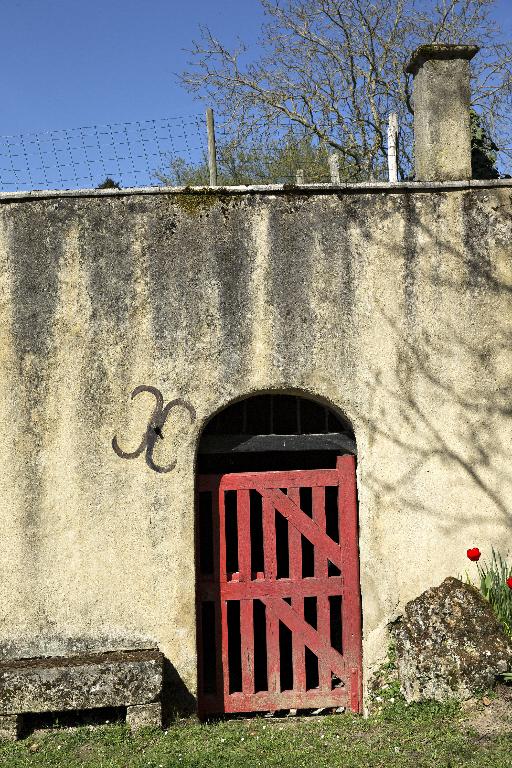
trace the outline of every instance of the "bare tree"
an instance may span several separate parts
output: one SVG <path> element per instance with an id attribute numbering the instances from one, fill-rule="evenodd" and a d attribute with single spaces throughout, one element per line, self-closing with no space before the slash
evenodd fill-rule
<path id="1" fill-rule="evenodd" d="M 492 16 L 494 0 L 260 0 L 267 18 L 259 44 L 260 55 L 256 59 L 242 42 L 236 50 L 230 50 L 206 27 L 201 27 L 202 39 L 193 45 L 191 69 L 180 76 L 188 89 L 215 106 L 227 137 L 241 143 L 275 138 L 284 122 L 341 154 L 347 168 L 356 168 L 370 179 L 384 167 L 386 156 L 385 138 L 387 117 L 391 111 L 398 112 L 401 129 L 400 171 L 403 178 L 410 172 L 412 114 L 410 77 L 403 72 L 409 54 L 419 44 L 428 42 L 477 43 L 482 49 L 473 67 L 473 105 L 482 114 L 499 148 L 512 147 L 509 116 L 512 98 L 512 45 L 502 40 L 500 28 Z"/>

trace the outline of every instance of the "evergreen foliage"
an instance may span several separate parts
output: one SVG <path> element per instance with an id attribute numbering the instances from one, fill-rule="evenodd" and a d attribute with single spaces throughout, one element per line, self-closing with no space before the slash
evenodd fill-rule
<path id="1" fill-rule="evenodd" d="M 484 124 L 482 117 L 473 109 L 471 109 L 471 142 L 472 164 L 472 178 L 477 179 L 497 179 L 500 175 L 496 167 L 498 147 L 491 138 Z"/>
<path id="2" fill-rule="evenodd" d="M 120 185 L 110 177 L 107 177 L 101 184 L 96 187 L 96 189 L 121 189 Z"/>

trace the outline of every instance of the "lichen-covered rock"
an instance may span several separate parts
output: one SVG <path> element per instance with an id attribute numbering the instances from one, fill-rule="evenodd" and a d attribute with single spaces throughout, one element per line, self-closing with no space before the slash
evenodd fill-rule
<path id="1" fill-rule="evenodd" d="M 454 697 L 463 700 L 470 697 L 476 692 L 491 688 L 495 681 L 495 676 L 506 667 L 512 668 L 512 641 L 505 635 L 490 605 L 475 588 L 449 576 L 440 586 L 429 589 L 417 598 L 406 605 L 405 614 L 391 626 L 391 631 L 396 647 L 398 673 L 402 692 L 408 702 L 432 699 L 444 701 Z"/>

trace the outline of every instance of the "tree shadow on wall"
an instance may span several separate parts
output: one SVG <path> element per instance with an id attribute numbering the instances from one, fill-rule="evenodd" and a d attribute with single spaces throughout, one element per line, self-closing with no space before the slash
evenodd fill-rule
<path id="1" fill-rule="evenodd" d="M 431 566 L 433 562 L 452 575 L 453 550 L 445 542 L 460 540 L 461 559 L 468 547 L 478 544 L 485 552 L 497 543 L 504 557 L 510 553 L 512 542 L 512 385 L 511 366 L 501 368 L 497 361 L 503 353 L 512 358 L 512 332 L 497 327 L 492 341 L 483 346 L 464 338 L 449 324 L 434 338 L 423 330 L 415 339 L 408 337 L 387 317 L 388 332 L 396 334 L 397 354 L 391 375 L 368 362 L 367 369 L 368 380 L 367 411 L 359 416 L 366 425 L 369 452 L 379 443 L 379 459 L 371 461 L 371 469 L 364 471 L 364 484 L 373 498 L 373 525 L 387 527 L 386 536 L 373 554 L 371 567 L 366 577 L 378 614 L 387 616 L 403 610 L 403 604 L 432 584 Z M 385 596 L 375 558 L 385 569 L 393 561 L 405 577 L 389 585 L 389 593 Z M 461 359 L 472 361 L 472 374 L 457 380 L 449 364 Z M 383 445 L 393 457 L 391 471 L 382 468 Z M 387 522 L 391 510 L 395 512 L 391 528 Z"/>
<path id="2" fill-rule="evenodd" d="M 508 370 L 502 375 L 492 361 L 502 354 L 512 354 L 512 332 L 496 328 L 492 343 L 484 347 L 463 338 L 454 327 L 447 326 L 442 334 L 434 338 L 424 329 L 413 339 L 401 333 L 395 322 L 382 313 L 388 329 L 396 338 L 397 356 L 392 378 L 368 363 L 369 412 L 374 411 L 377 403 L 377 415 L 362 414 L 360 418 L 366 424 L 371 445 L 379 436 L 408 457 L 406 468 L 390 480 L 377 473 L 368 473 L 367 480 L 376 494 L 391 495 L 408 509 L 440 518 L 439 523 L 445 529 L 456 527 L 458 518 L 435 506 L 431 506 L 407 495 L 407 488 L 414 484 L 414 480 L 434 459 L 449 470 L 456 469 L 491 502 L 495 522 L 512 526 L 512 499 L 504 489 L 512 487 L 511 445 L 504 439 L 512 434 L 512 381 Z M 467 361 L 468 378 L 454 382 L 449 373 L 454 361 Z M 451 432 L 445 429 L 444 415 L 449 413 L 457 424 Z M 474 510 L 473 522 L 488 522 L 488 513 Z M 474 381 L 480 374 L 480 384 Z"/>
<path id="3" fill-rule="evenodd" d="M 373 299 L 369 315 L 379 355 L 371 357 L 364 344 L 358 365 L 365 389 L 356 418 L 366 426 L 366 454 L 375 452 L 367 468 L 361 463 L 363 485 L 370 494 L 371 524 L 387 531 L 382 539 L 376 532 L 377 547 L 365 579 L 385 615 L 389 615 L 390 600 L 398 610 L 416 589 L 429 586 L 431 563 L 451 573 L 454 551 L 443 542 L 460 540 L 461 561 L 468 546 L 477 543 L 487 550 L 493 542 L 505 556 L 512 551 L 512 219 L 501 198 L 484 203 L 474 191 L 462 199 L 458 222 L 447 221 L 440 206 L 432 216 L 436 202 L 428 201 L 429 210 L 422 210 L 423 203 L 406 202 L 404 239 L 392 257 L 402 280 L 385 284 L 384 294 Z M 409 575 L 390 585 L 390 593 L 385 598 L 374 559 L 385 569 L 392 560 Z M 382 253 L 390 253 L 391 241 L 368 228 L 364 231 L 370 248 Z M 478 542 L 466 539 L 478 535 Z"/>
<path id="4" fill-rule="evenodd" d="M 370 444 L 378 438 L 387 442 L 397 455 L 404 456 L 403 471 L 395 471 L 393 478 L 375 472 L 364 475 L 377 498 L 386 495 L 407 510 L 434 518 L 444 531 L 454 533 L 460 518 L 425 500 L 425 495 L 408 492 L 432 462 L 437 462 L 446 473 L 462 477 L 467 490 L 471 485 L 485 503 L 473 511 L 472 522 L 502 525 L 512 532 L 512 267 L 512 218 L 509 212 L 509 197 L 488 198 L 486 191 L 472 191 L 461 196 L 460 209 L 442 208 L 441 197 L 418 198 L 410 195 L 404 198 L 403 277 L 401 308 L 394 316 L 390 303 L 374 302 L 383 339 L 390 337 L 393 358 L 387 366 L 368 358 L 361 363 L 367 379 L 366 407 L 358 416 L 368 429 Z M 364 231 L 371 246 L 386 254 L 391 243 L 368 228 Z"/>

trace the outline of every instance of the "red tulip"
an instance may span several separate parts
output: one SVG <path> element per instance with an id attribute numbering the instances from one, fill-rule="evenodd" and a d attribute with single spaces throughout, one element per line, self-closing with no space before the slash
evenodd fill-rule
<path id="1" fill-rule="evenodd" d="M 507 586 L 511 589 L 512 589 L 512 577 L 511 575 L 506 581 Z"/>
<path id="2" fill-rule="evenodd" d="M 471 561 L 476 562 L 478 561 L 481 556 L 481 554 L 480 550 L 476 547 L 475 548 L 469 549 L 467 551 L 467 556 Z"/>

